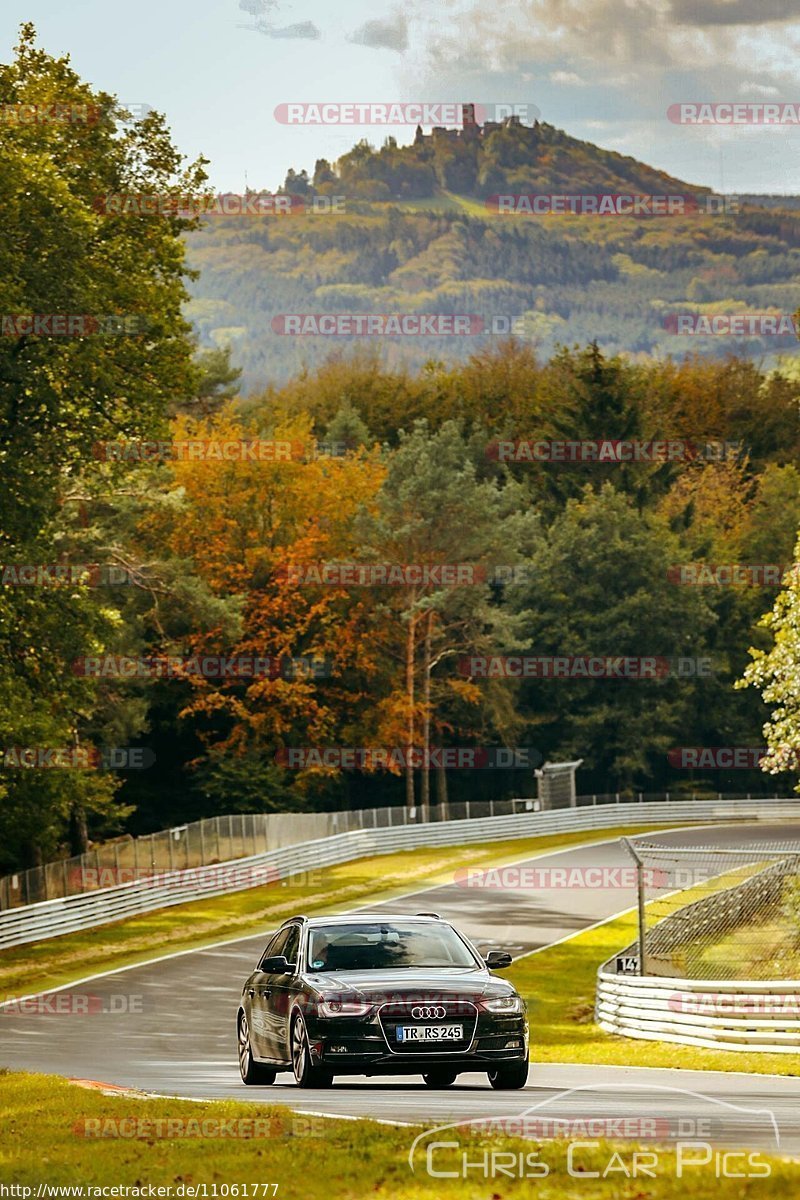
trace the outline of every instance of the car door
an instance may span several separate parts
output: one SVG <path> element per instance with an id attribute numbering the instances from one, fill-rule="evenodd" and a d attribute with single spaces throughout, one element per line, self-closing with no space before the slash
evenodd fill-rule
<path id="1" fill-rule="evenodd" d="M 268 999 L 270 1012 L 269 1033 L 271 1044 L 270 1057 L 282 1061 L 289 1061 L 291 1057 L 288 1022 L 296 987 L 296 978 L 299 967 L 300 936 L 301 930 L 299 925 L 294 925 L 289 928 L 288 935 L 281 948 L 273 953 L 285 955 L 291 970 L 285 974 L 272 974 L 269 978 L 270 995 Z"/>
<path id="2" fill-rule="evenodd" d="M 289 930 L 283 928 L 269 941 L 261 957 L 258 967 L 250 979 L 248 993 L 250 1004 L 250 1018 L 251 1038 L 254 1051 L 259 1058 L 274 1058 L 272 1047 L 276 1040 L 270 1028 L 271 1016 L 270 1006 L 271 992 L 271 976 L 261 970 L 261 964 L 269 957 L 282 953 L 288 937 Z"/>

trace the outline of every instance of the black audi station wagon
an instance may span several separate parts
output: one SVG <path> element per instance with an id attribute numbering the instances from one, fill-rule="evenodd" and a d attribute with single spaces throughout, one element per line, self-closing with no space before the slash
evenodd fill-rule
<path id="1" fill-rule="evenodd" d="M 421 1075 L 428 1087 L 449 1087 L 461 1072 L 486 1071 L 493 1088 L 522 1089 L 528 1075 L 528 1033 L 525 1004 L 512 985 L 491 973 L 510 965 L 511 955 L 493 950 L 484 960 L 463 934 L 434 914 L 387 917 L 375 914 L 321 918 L 292 917 L 270 939 L 258 965 L 244 985 L 238 1016 L 238 1046 L 241 1077 L 247 1085 L 272 1085 L 279 1071 L 292 1071 L 300 1088 L 329 1087 L 335 1075 Z"/>

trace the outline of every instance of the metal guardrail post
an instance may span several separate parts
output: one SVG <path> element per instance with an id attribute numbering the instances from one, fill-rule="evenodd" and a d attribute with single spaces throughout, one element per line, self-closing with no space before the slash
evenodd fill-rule
<path id="1" fill-rule="evenodd" d="M 644 865 L 642 860 L 627 837 L 621 837 L 621 843 L 633 858 L 636 865 L 637 877 L 637 901 L 639 936 L 639 976 L 647 975 L 646 964 L 646 918 L 644 872 Z"/>

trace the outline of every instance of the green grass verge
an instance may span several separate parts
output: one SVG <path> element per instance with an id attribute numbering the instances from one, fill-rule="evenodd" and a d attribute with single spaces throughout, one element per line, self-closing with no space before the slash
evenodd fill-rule
<path id="1" fill-rule="evenodd" d="M 424 1146 L 412 1174 L 407 1156 L 419 1129 L 391 1127 L 370 1121 L 349 1122 L 299 1116 L 284 1108 L 229 1102 L 195 1103 L 110 1096 L 82 1089 L 54 1077 L 4 1073 L 0 1079 L 0 1181 L 35 1190 L 39 1184 L 132 1187 L 170 1187 L 173 1198 L 205 1184 L 211 1198 L 227 1185 L 233 1197 L 272 1197 L 271 1184 L 278 1183 L 277 1200 L 430 1200 L 441 1197 L 483 1200 L 536 1196 L 538 1200 L 619 1200 L 672 1200 L 678 1194 L 691 1200 L 787 1197 L 797 1193 L 798 1166 L 758 1156 L 758 1170 L 770 1170 L 769 1178 L 716 1179 L 717 1162 L 688 1170 L 678 1179 L 673 1151 L 648 1147 L 654 1177 L 625 1178 L 632 1167 L 632 1149 L 621 1144 L 599 1143 L 575 1153 L 569 1173 L 566 1142 L 538 1143 L 494 1136 L 479 1139 L 465 1131 L 448 1130 L 444 1137 L 461 1144 L 456 1150 L 438 1151 L 431 1161 L 436 1171 L 462 1170 L 462 1147 L 470 1163 L 482 1163 L 483 1153 L 503 1152 L 518 1172 L 519 1155 L 537 1155 L 521 1168 L 530 1176 L 518 1179 L 496 1174 L 471 1169 L 465 1178 L 434 1178 L 427 1173 Z M 228 1136 L 210 1136 L 224 1121 Z M 509 1096 L 509 1114 L 523 1107 Z M 230 1136 L 258 1130 L 261 1137 Z M 85 1129 L 105 1136 L 86 1138 Z M 112 1136 L 117 1129 L 129 1136 Z"/>
<path id="2" fill-rule="evenodd" d="M 632 911 L 547 950 L 518 959 L 505 975 L 527 999 L 530 1011 L 531 1057 L 533 1063 L 573 1063 L 720 1071 L 793 1076 L 800 1074 L 800 1056 L 719 1050 L 626 1038 L 605 1033 L 593 1020 L 597 969 L 601 964 L 636 940 L 638 933 L 636 913 Z M 677 906 L 686 902 L 685 893 L 674 901 Z"/>
<path id="3" fill-rule="evenodd" d="M 317 914 L 388 899 L 407 892 L 453 881 L 453 872 L 460 867 L 500 865 L 576 844 L 646 831 L 664 826 L 635 826 L 624 828 L 483 843 L 467 846 L 424 848 L 360 859 L 278 883 L 159 910 L 100 927 L 0 952 L 0 1000 L 59 986 L 98 972 L 146 961 L 172 951 L 201 948 L 214 942 L 269 930 L 294 913 Z"/>

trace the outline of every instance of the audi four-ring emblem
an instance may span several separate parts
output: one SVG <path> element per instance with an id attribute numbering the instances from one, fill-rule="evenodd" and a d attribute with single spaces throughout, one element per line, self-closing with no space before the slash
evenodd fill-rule
<path id="1" fill-rule="evenodd" d="M 442 1006 L 416 1006 L 411 1009 L 411 1018 L 419 1020 L 445 1019 L 446 1015 L 446 1009 Z"/>

